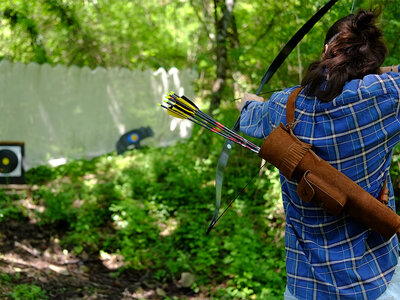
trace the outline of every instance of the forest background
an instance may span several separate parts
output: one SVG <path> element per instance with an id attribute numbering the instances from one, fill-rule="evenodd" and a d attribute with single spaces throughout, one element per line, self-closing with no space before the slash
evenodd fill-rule
<path id="1" fill-rule="evenodd" d="M 256 174 L 261 173 L 244 191 L 210 235 L 206 236 L 205 231 L 213 213 L 215 168 L 223 142 L 220 137 L 195 127 L 192 137 L 172 147 L 135 149 L 120 156 L 112 153 L 90 160 L 77 160 L 55 168 L 43 166 L 29 170 L 25 177 L 30 188 L 24 192 L 0 190 L 0 296 L 11 299 L 146 299 L 281 299 L 285 285 L 284 232 L 285 223 L 280 195 L 279 175 L 271 165 L 261 171 L 259 158 L 247 150 L 235 148 L 226 171 L 223 192 L 224 206 Z M 238 116 L 233 99 L 256 90 L 266 69 L 283 46 L 300 27 L 325 3 L 321 1 L 295 0 L 278 1 L 210 0 L 152 0 L 142 1 L 82 0 L 78 1 L 56 0 L 2 0 L 0 4 L 0 59 L 16 62 L 88 67 L 118 67 L 132 69 L 191 68 L 197 71 L 195 103 L 230 128 Z M 333 22 L 349 13 L 354 1 L 338 2 L 297 46 L 264 89 L 268 91 L 298 84 L 307 65 L 319 57 L 323 48 L 324 34 Z M 379 20 L 390 52 L 384 65 L 400 64 L 400 6 L 397 0 L 355 1 L 355 8 L 382 4 L 383 11 Z M 400 195 L 400 150 L 396 147 L 391 171 L 396 195 Z M 250 139 L 260 145 L 261 141 Z"/>

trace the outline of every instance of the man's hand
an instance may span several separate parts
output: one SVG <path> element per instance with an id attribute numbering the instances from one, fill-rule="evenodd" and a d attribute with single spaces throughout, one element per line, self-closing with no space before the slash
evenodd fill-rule
<path id="1" fill-rule="evenodd" d="M 264 98 L 261 97 L 254 94 L 248 93 L 244 93 L 244 94 L 241 99 L 242 100 L 236 101 L 236 107 L 240 112 L 244 106 L 245 105 L 247 101 L 255 101 L 264 102 Z"/>

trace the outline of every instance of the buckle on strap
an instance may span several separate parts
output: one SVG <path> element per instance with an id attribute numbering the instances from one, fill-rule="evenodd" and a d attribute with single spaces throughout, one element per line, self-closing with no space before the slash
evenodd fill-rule
<path id="1" fill-rule="evenodd" d="M 288 131 L 292 132 L 296 124 L 300 123 L 299 119 L 298 121 L 290 122 L 288 122 L 285 126 Z"/>

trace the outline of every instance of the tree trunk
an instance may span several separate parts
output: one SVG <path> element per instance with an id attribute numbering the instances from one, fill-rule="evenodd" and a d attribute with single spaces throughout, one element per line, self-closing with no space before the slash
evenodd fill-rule
<path id="1" fill-rule="evenodd" d="M 215 55 L 216 53 L 216 79 L 213 85 L 212 90 L 210 107 L 209 112 L 211 115 L 214 110 L 220 106 L 221 100 L 226 83 L 227 72 L 228 68 L 227 46 L 228 42 L 228 30 L 231 23 L 233 19 L 233 14 L 234 0 L 214 0 L 214 16 L 215 20 L 216 40 Z M 218 9 L 220 6 L 222 13 L 221 17 L 218 17 Z"/>

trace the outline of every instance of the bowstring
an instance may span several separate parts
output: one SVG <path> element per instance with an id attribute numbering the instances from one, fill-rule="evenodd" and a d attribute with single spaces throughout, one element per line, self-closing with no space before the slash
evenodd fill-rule
<path id="1" fill-rule="evenodd" d="M 259 172 L 250 179 L 246 184 L 235 196 L 228 204 L 226 208 L 224 210 L 218 217 L 215 221 L 213 221 L 212 225 L 210 225 L 208 230 L 207 233 L 208 234 L 214 226 L 219 220 L 222 216 L 224 216 L 233 203 L 241 194 L 254 179 L 259 176 L 261 169 L 265 166 L 266 162 L 265 160 L 264 162 L 259 169 Z"/>
<path id="2" fill-rule="evenodd" d="M 351 14 L 353 14 L 356 1 L 357 0 L 353 0 L 353 1 L 351 9 Z"/>

